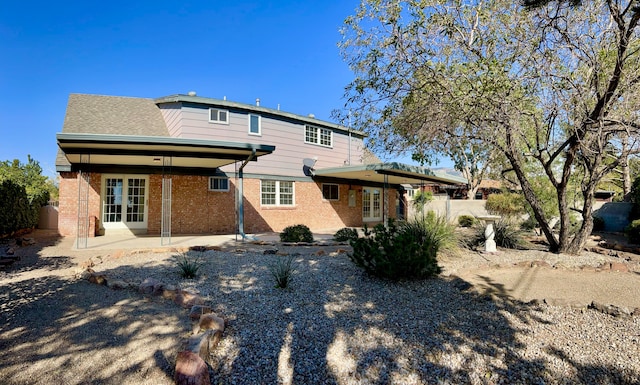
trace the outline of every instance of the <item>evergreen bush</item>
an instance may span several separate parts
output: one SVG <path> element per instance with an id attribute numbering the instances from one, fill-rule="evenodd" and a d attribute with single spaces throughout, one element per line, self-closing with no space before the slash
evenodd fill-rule
<path id="1" fill-rule="evenodd" d="M 440 217 L 434 220 L 414 221 L 399 226 L 390 218 L 387 228 L 381 224 L 375 226 L 372 232 L 365 226 L 364 230 L 365 236 L 351 242 L 353 253 L 347 254 L 353 263 L 362 268 L 368 273 L 376 277 L 394 280 L 405 279 L 423 279 L 439 274 L 441 269 L 437 264 L 437 253 L 441 248 L 452 247 L 455 243 L 455 236 L 453 227 Z"/>
<path id="2" fill-rule="evenodd" d="M 635 244 L 640 244 L 640 219 L 637 219 L 633 221 L 626 227 L 625 232 L 629 242 Z"/>
<path id="3" fill-rule="evenodd" d="M 603 218 L 602 217 L 594 216 L 593 217 L 593 227 L 592 231 L 604 231 L 605 229 L 605 222 Z"/>
<path id="4" fill-rule="evenodd" d="M 333 237 L 335 241 L 340 242 L 355 240 L 359 238 L 358 231 L 355 229 L 346 227 L 339 230 L 335 233 Z"/>
<path id="5" fill-rule="evenodd" d="M 314 241 L 312 233 L 306 225 L 300 224 L 287 227 L 280 233 L 280 240 L 283 242 L 303 242 L 310 243 Z"/>

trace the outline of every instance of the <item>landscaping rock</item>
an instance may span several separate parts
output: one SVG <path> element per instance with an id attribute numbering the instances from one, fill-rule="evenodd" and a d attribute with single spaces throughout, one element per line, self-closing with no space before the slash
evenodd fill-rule
<path id="1" fill-rule="evenodd" d="M 92 283 L 100 285 L 107 285 L 107 280 L 105 276 L 103 275 L 101 275 L 91 274 L 88 279 L 89 282 Z"/>
<path id="2" fill-rule="evenodd" d="M 224 333 L 225 325 L 224 320 L 220 317 L 213 313 L 204 314 L 200 317 L 199 324 L 200 330 L 217 330 Z"/>
<path id="3" fill-rule="evenodd" d="M 21 238 L 18 242 L 19 245 L 23 247 L 33 245 L 36 243 L 34 239 L 35 238 Z"/>
<path id="4" fill-rule="evenodd" d="M 197 354 L 190 351 L 183 351 L 178 353 L 175 370 L 174 379 L 177 385 L 210 385 L 210 379 L 208 367 L 204 360 Z"/>
<path id="5" fill-rule="evenodd" d="M 176 294 L 174 301 L 178 306 L 185 308 L 189 308 L 195 305 L 204 305 L 204 300 L 198 295 L 194 293 L 189 292 L 180 290 Z"/>
<path id="6" fill-rule="evenodd" d="M 80 268 L 81 268 L 85 270 L 89 268 L 91 268 L 95 266 L 95 264 L 92 259 L 93 258 L 89 258 L 89 259 L 84 261 L 80 264 Z"/>
<path id="7" fill-rule="evenodd" d="M 119 280 L 108 280 L 107 282 L 107 286 L 112 289 L 115 290 L 120 290 L 128 288 L 130 286 L 125 281 Z"/>
<path id="8" fill-rule="evenodd" d="M 629 270 L 628 265 L 622 262 L 611 262 L 610 265 L 610 270 L 612 271 L 625 272 L 629 272 Z"/>
<path id="9" fill-rule="evenodd" d="M 263 254 L 266 255 L 276 255 L 278 251 L 277 249 L 267 249 L 265 250 L 264 250 Z"/>
<path id="10" fill-rule="evenodd" d="M 143 294 L 152 295 L 156 289 L 156 287 L 161 284 L 153 278 L 147 278 L 140 284 L 139 288 L 139 292 Z"/>
<path id="11" fill-rule="evenodd" d="M 594 309 L 606 314 L 616 317 L 628 317 L 633 315 L 635 311 L 633 312 L 625 308 L 612 305 L 605 305 L 594 301 L 588 306 L 590 309 Z"/>
<path id="12" fill-rule="evenodd" d="M 161 295 L 163 298 L 167 299 L 174 300 L 177 294 L 178 290 L 172 285 L 165 285 L 163 289 Z"/>
<path id="13" fill-rule="evenodd" d="M 202 315 L 212 313 L 212 308 L 208 306 L 202 305 L 195 305 L 193 306 L 192 306 L 189 314 L 189 318 L 193 321 L 199 321 Z"/>
<path id="14" fill-rule="evenodd" d="M 186 350 L 196 354 L 205 361 L 208 360 L 212 350 L 216 347 L 220 340 L 222 335 L 222 332 L 218 330 L 207 330 L 200 334 L 195 335 L 189 338 L 186 342 Z"/>
<path id="15" fill-rule="evenodd" d="M 532 268 L 533 267 L 551 267 L 551 266 L 548 262 L 541 260 L 536 260 L 531 263 Z"/>

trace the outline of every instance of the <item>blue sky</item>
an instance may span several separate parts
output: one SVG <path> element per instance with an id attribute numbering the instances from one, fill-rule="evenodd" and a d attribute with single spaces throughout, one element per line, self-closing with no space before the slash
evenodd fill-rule
<path id="1" fill-rule="evenodd" d="M 116 1 L 104 2 L 81 1 L 44 2 L 5 2 L 0 13 L 0 130 L 0 160 L 17 158 L 24 162 L 29 154 L 40 162 L 47 175 L 53 176 L 56 150 L 55 133 L 61 131 L 69 93 L 82 93 L 153 98 L 192 91 L 202 96 L 253 104 L 260 97 L 261 105 L 303 115 L 313 113 L 319 119 L 330 120 L 331 111 L 344 107 L 343 90 L 353 76 L 341 57 L 337 45 L 340 39 L 339 29 L 344 19 L 354 12 L 359 0 L 346 0 L 322 2 L 286 0 L 276 1 Z"/>

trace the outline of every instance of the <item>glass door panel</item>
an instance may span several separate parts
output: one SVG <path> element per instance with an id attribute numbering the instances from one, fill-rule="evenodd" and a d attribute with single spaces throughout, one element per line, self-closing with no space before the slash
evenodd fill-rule
<path id="1" fill-rule="evenodd" d="M 148 177 L 129 176 L 125 175 L 119 176 L 104 176 L 104 187 L 102 201 L 102 223 L 105 228 L 115 228 L 144 229 L 147 225 L 147 215 Z"/>
<path id="2" fill-rule="evenodd" d="M 105 194 L 103 202 L 103 222 L 106 223 L 120 222 L 122 219 L 122 210 L 123 178 L 105 178 Z"/>

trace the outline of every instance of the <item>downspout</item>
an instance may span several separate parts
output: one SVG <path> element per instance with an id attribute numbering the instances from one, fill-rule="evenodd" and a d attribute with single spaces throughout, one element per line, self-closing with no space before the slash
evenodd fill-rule
<path id="1" fill-rule="evenodd" d="M 249 238 L 244 232 L 244 208 L 243 197 L 244 199 L 243 190 L 243 170 L 246 165 L 254 158 L 256 154 L 255 147 L 252 152 L 248 158 L 243 162 L 238 171 L 238 178 L 239 178 L 236 195 L 237 199 L 238 230 L 238 232 L 242 237 L 243 241 Z M 251 240 L 256 240 L 255 238 L 251 237 Z"/>

